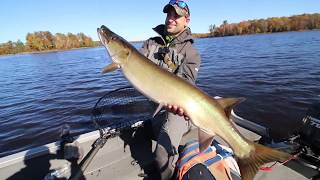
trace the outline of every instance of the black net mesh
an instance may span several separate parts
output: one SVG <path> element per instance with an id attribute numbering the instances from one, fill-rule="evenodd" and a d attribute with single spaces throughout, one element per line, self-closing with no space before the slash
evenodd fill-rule
<path id="1" fill-rule="evenodd" d="M 152 118 L 152 115 L 156 108 L 156 104 L 147 99 L 147 98 L 133 88 L 131 87 L 125 87 L 109 92 L 101 98 L 98 101 L 93 109 L 92 114 L 92 119 L 97 129 L 101 131 L 118 131 L 122 130 L 126 128 L 130 128 L 133 126 L 139 126 L 143 122 Z"/>

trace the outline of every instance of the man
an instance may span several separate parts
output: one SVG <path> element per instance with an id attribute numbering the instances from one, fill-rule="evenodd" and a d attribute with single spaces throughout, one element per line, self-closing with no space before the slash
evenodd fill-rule
<path id="1" fill-rule="evenodd" d="M 168 14 L 167 15 L 164 25 L 159 25 L 153 29 L 159 34 L 159 36 L 151 38 L 144 42 L 143 46 L 140 52 L 156 64 L 172 73 L 173 73 L 193 84 L 195 83 L 201 60 L 198 52 L 193 46 L 193 41 L 190 28 L 188 26 L 190 19 L 190 11 L 186 3 L 183 1 L 172 0 L 164 7 L 163 12 Z M 161 179 L 171 179 L 175 169 L 175 164 L 178 158 L 178 154 L 177 150 L 182 137 L 189 129 L 190 125 L 189 121 L 185 121 L 184 118 L 188 119 L 187 115 L 185 114 L 183 110 L 175 105 L 167 105 L 167 109 L 168 111 L 162 119 L 162 124 L 157 124 L 153 121 L 152 127 L 157 141 L 157 145 L 155 151 L 155 163 L 161 175 Z"/>

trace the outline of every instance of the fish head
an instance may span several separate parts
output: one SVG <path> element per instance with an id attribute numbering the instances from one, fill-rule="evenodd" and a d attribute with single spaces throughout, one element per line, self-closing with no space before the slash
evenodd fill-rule
<path id="1" fill-rule="evenodd" d="M 97 28 L 98 37 L 105 48 L 106 48 L 109 55 L 114 63 L 120 64 L 120 65 L 125 63 L 128 59 L 128 57 L 130 54 L 131 44 L 129 43 L 124 39 L 120 36 L 113 32 L 108 28 L 105 26 L 103 25 L 99 28 Z"/>

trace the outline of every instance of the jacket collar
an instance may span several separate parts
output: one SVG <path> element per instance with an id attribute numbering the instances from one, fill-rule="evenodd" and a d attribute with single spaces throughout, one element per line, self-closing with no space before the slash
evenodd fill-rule
<path id="1" fill-rule="evenodd" d="M 173 39 L 172 44 L 185 43 L 183 42 L 190 41 L 192 43 L 194 42 L 193 39 L 191 31 L 189 27 L 187 27 L 183 32 Z M 161 24 L 153 28 L 154 31 L 159 34 L 164 42 L 165 42 L 164 39 L 166 35 L 165 32 L 165 25 L 163 24 Z"/>

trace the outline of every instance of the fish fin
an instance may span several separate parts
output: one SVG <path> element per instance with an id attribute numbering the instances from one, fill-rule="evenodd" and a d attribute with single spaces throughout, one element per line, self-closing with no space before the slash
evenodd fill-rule
<path id="1" fill-rule="evenodd" d="M 252 180 L 257 172 L 260 166 L 267 163 L 276 161 L 280 161 L 283 162 L 289 159 L 289 158 L 293 156 L 289 154 L 285 152 L 284 152 L 264 146 L 260 144 L 254 144 L 255 150 L 249 157 L 243 158 L 238 158 L 238 160 L 237 160 L 241 174 L 241 179 L 244 180 Z"/>
<path id="2" fill-rule="evenodd" d="M 214 136 L 214 135 L 209 134 L 203 130 L 199 128 L 198 129 L 198 135 L 199 147 L 199 151 L 201 152 L 206 149 L 210 146 L 213 140 Z"/>
<path id="3" fill-rule="evenodd" d="M 160 103 L 154 113 L 153 112 L 153 117 L 154 117 L 159 113 L 163 106 L 163 105 L 164 104 Z"/>
<path id="4" fill-rule="evenodd" d="M 222 106 L 225 112 L 227 117 L 229 118 L 231 113 L 231 111 L 233 108 L 233 107 L 242 102 L 246 99 L 244 98 L 220 98 L 216 99 L 218 103 Z"/>
<path id="5" fill-rule="evenodd" d="M 115 70 L 120 68 L 120 65 L 116 63 L 112 63 L 103 68 L 102 72 L 103 74 L 114 71 Z"/>

